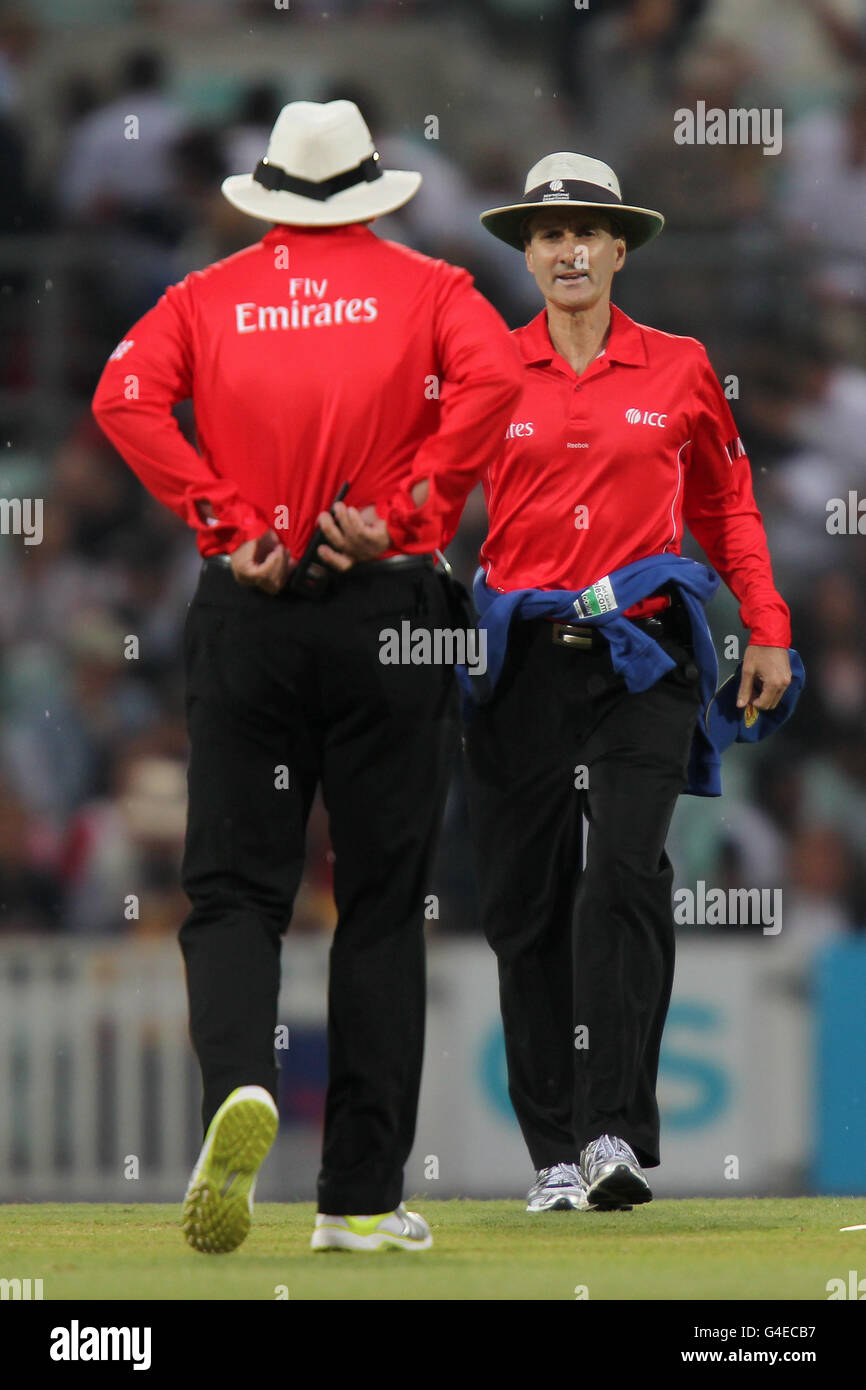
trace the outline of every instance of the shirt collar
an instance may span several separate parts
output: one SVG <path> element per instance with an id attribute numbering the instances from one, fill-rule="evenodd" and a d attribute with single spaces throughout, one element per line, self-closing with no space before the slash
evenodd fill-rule
<path id="1" fill-rule="evenodd" d="M 316 237 L 341 235 L 346 236 L 375 236 L 368 225 L 359 223 L 333 225 L 311 226 L 296 224 L 278 224 L 270 228 L 263 237 L 263 241 L 268 243 L 278 240 L 284 240 L 288 233 L 294 238 L 305 235 Z"/>
<path id="2" fill-rule="evenodd" d="M 604 350 L 604 357 L 608 361 L 640 366 L 647 364 L 647 356 L 641 327 L 615 305 L 611 303 L 611 326 L 608 341 Z M 558 354 L 552 344 L 548 329 L 546 306 L 540 313 L 525 326 L 516 330 L 514 334 L 518 348 L 527 365 L 549 365 Z"/>

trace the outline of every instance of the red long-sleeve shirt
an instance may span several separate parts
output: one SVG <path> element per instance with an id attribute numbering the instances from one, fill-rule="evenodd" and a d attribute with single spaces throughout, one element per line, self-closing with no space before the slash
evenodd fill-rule
<path id="1" fill-rule="evenodd" d="M 347 505 L 377 505 L 395 549 L 418 554 L 449 543 L 467 495 L 500 448 L 512 405 L 522 386 L 522 362 L 502 319 L 475 289 L 469 272 L 381 239 L 361 224 L 333 228 L 273 227 L 261 241 L 170 286 L 157 304 L 130 329 L 102 370 L 92 411 L 107 436 L 147 488 L 194 529 L 203 556 L 229 550 L 273 527 L 293 556 L 302 554 L 319 513 L 329 507 L 342 482 L 351 482 Z M 198 451 L 185 440 L 171 409 L 191 397 L 194 404 Z M 409 491 L 420 479 L 430 479 L 430 496 L 416 509 Z M 210 501 L 217 524 L 209 524 L 197 504 Z"/>
<path id="2" fill-rule="evenodd" d="M 753 496 L 750 465 L 725 397 L 702 345 L 695 339 L 675 336 L 636 323 L 613 305 L 607 349 L 579 377 L 551 345 L 545 310 L 513 334 L 525 363 L 524 392 L 512 412 L 502 451 L 484 478 L 491 527 L 481 553 L 489 585 L 494 588 L 583 589 L 613 570 L 655 553 L 679 553 L 685 524 L 703 548 L 710 562 L 740 602 L 740 617 L 756 645 L 788 647 L 791 641 L 789 608 L 775 589 L 763 522 Z M 628 611 L 631 617 L 667 602 L 655 597 Z"/>

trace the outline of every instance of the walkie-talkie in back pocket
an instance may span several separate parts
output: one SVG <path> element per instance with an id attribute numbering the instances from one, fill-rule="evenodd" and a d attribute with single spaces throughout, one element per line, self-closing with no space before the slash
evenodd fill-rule
<path id="1" fill-rule="evenodd" d="M 338 573 L 325 564 L 318 556 L 318 547 L 328 542 L 321 527 L 317 527 L 296 567 L 291 574 L 288 587 L 292 592 L 314 599 L 324 598 L 332 589 Z M 349 489 L 349 483 L 343 483 L 330 509 L 330 515 L 334 517 L 336 504 L 343 500 Z"/>

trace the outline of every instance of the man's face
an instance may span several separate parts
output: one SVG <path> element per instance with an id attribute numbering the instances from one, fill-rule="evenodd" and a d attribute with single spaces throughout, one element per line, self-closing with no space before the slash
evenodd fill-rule
<path id="1" fill-rule="evenodd" d="M 613 235 L 610 222 L 603 214 L 575 209 L 551 208 L 539 212 L 532 217 L 528 228 L 530 239 L 525 251 L 527 266 L 545 299 L 566 310 L 581 310 L 590 308 L 609 293 L 613 277 L 625 262 L 625 240 Z"/>

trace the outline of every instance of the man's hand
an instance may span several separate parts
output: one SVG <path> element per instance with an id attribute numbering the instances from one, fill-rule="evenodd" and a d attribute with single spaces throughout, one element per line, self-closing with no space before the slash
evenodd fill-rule
<path id="1" fill-rule="evenodd" d="M 760 710 L 769 710 L 776 707 L 791 681 L 791 671 L 787 649 L 754 645 L 750 644 L 746 650 L 743 661 L 741 681 L 737 699 L 738 709 L 750 704 Z"/>
<path id="2" fill-rule="evenodd" d="M 318 547 L 318 556 L 334 569 L 345 572 L 357 562 L 375 559 L 389 548 L 391 543 L 386 524 L 378 515 L 372 505 L 360 511 L 339 501 L 334 507 L 335 519 L 327 512 L 320 514 L 317 522 L 329 542 Z"/>
<path id="3" fill-rule="evenodd" d="M 259 587 L 268 593 L 277 594 L 285 585 L 292 567 L 288 553 L 274 530 L 268 530 L 262 536 L 244 543 L 231 554 L 231 565 L 236 580 L 241 584 Z"/>

